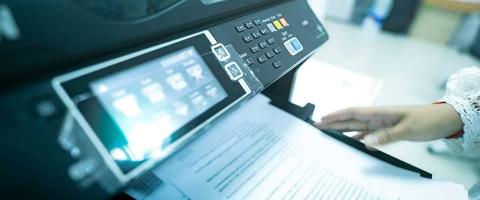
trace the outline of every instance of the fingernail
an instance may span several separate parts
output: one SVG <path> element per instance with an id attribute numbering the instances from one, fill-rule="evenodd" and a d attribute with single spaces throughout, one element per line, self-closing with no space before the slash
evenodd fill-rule
<path id="1" fill-rule="evenodd" d="M 375 146 L 379 144 L 378 138 L 376 136 L 368 135 L 363 139 L 363 142 L 368 145 Z"/>

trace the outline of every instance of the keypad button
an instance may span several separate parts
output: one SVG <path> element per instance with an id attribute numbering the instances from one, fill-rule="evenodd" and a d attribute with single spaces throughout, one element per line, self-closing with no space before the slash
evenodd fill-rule
<path id="1" fill-rule="evenodd" d="M 273 23 L 276 29 L 278 30 L 283 29 L 283 27 L 281 23 L 279 22 L 281 21 L 275 20 Z"/>
<path id="2" fill-rule="evenodd" d="M 261 23 L 262 23 L 260 19 L 256 19 L 253 21 L 256 26 L 261 25 Z"/>
<path id="3" fill-rule="evenodd" d="M 252 34 L 253 38 L 257 39 L 257 38 L 261 37 L 261 34 L 258 32 L 253 32 Z"/>
<path id="4" fill-rule="evenodd" d="M 274 32 L 277 31 L 277 30 L 272 23 L 268 23 L 267 26 L 270 31 L 270 32 Z"/>
<path id="5" fill-rule="evenodd" d="M 252 36 L 248 35 L 244 36 L 243 35 L 243 39 L 245 43 L 251 42 L 253 40 Z"/>
<path id="6" fill-rule="evenodd" d="M 282 65 L 283 64 L 279 61 L 276 61 L 272 63 L 273 67 L 277 69 L 281 67 Z"/>
<path id="7" fill-rule="evenodd" d="M 303 46 L 300 42 L 296 37 L 295 37 L 288 40 L 284 43 L 284 45 L 288 51 L 291 55 L 295 55 L 302 51 L 303 51 Z"/>
<path id="8" fill-rule="evenodd" d="M 245 61 L 247 64 L 249 66 L 253 64 L 254 64 L 254 59 L 253 59 L 249 57 L 245 59 Z"/>
<path id="9" fill-rule="evenodd" d="M 251 46 L 250 49 L 252 53 L 256 53 L 256 52 L 260 51 L 260 47 L 257 45 L 253 45 L 255 46 Z"/>
<path id="10" fill-rule="evenodd" d="M 236 32 L 242 32 L 246 30 L 246 27 L 243 25 L 239 25 L 234 28 L 238 31 Z"/>
<path id="11" fill-rule="evenodd" d="M 266 28 L 261 28 L 260 31 L 261 34 L 265 35 L 269 33 L 269 30 Z"/>
<path id="12" fill-rule="evenodd" d="M 263 63 L 267 61 L 267 57 L 264 55 L 261 56 L 256 59 L 260 62 L 258 63 Z"/>
<path id="13" fill-rule="evenodd" d="M 250 29 L 254 27 L 256 25 L 254 23 L 250 21 L 251 22 L 246 22 L 245 25 L 247 29 Z"/>
<path id="14" fill-rule="evenodd" d="M 284 27 L 288 27 L 289 25 L 289 24 L 285 18 L 281 18 L 280 21 L 280 22 Z"/>
<path id="15" fill-rule="evenodd" d="M 268 38 L 267 40 L 268 44 L 272 45 L 273 44 L 277 41 L 273 38 Z"/>
<path id="16" fill-rule="evenodd" d="M 273 50 L 275 54 L 280 54 L 282 51 L 281 47 L 275 47 Z"/>
<path id="17" fill-rule="evenodd" d="M 269 58 L 269 59 L 274 57 L 275 55 L 276 54 L 272 51 L 268 51 L 266 54 L 267 58 Z"/>
<path id="18" fill-rule="evenodd" d="M 268 46 L 267 42 L 264 41 L 259 43 L 260 48 L 264 49 L 265 48 Z"/>
<path id="19" fill-rule="evenodd" d="M 299 41 L 297 40 L 292 40 L 291 44 L 292 44 L 296 51 L 297 49 L 298 51 L 302 49 L 303 49 L 303 47 Z"/>

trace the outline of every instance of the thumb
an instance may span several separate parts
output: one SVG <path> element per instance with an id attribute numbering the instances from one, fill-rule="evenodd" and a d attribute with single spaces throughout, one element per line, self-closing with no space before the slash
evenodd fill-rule
<path id="1" fill-rule="evenodd" d="M 365 136 L 363 140 L 364 143 L 371 146 L 376 146 L 383 145 L 395 142 L 399 140 L 403 140 L 402 135 L 404 135 L 404 128 L 400 126 L 394 126 L 394 127 L 382 129 L 376 131 L 372 133 Z"/>

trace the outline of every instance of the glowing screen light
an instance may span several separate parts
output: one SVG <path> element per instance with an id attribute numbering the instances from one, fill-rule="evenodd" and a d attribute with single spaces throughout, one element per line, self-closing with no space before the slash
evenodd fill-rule
<path id="1" fill-rule="evenodd" d="M 166 148 L 185 133 L 176 132 L 215 105 L 225 99 L 228 95 L 199 53 L 194 47 L 189 47 L 149 61 L 92 82 L 90 86 L 96 97 L 119 128 L 122 135 L 107 134 L 103 137 L 110 139 L 106 143 L 110 146 L 108 150 L 113 158 L 118 161 L 142 161 L 164 153 Z"/>

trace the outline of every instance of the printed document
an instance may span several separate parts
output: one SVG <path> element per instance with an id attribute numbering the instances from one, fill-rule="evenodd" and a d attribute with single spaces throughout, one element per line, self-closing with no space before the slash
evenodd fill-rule
<path id="1" fill-rule="evenodd" d="M 182 199 L 340 199 L 411 199 L 408 195 L 403 194 L 405 188 L 411 187 L 412 182 L 432 182 L 431 180 L 420 178 L 417 174 L 398 168 L 372 157 L 334 139 L 301 120 L 269 104 L 267 97 L 259 96 L 244 105 L 237 111 L 230 113 L 190 144 L 167 160 L 152 172 L 171 188 L 162 190 L 169 191 L 177 191 L 171 197 L 178 197 Z M 161 197 L 168 198 L 166 193 L 153 192 L 145 199 L 155 199 Z M 443 188 L 453 188 L 447 184 L 440 186 L 430 184 L 432 190 Z M 414 195 L 429 195 L 433 191 L 418 192 Z M 457 200 L 461 192 L 451 192 Z M 420 188 L 413 188 L 413 192 Z"/>

